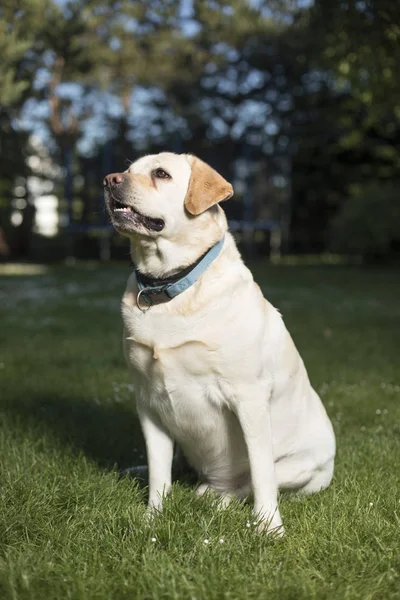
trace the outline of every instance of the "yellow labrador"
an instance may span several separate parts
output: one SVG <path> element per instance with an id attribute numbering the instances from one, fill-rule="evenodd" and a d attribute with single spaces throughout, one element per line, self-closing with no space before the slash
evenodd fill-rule
<path id="1" fill-rule="evenodd" d="M 308 494 L 328 487 L 333 474 L 335 450 L 333 429 L 320 399 L 311 386 L 304 364 L 277 310 L 266 300 L 242 260 L 227 226 L 226 215 L 218 203 L 233 196 L 232 186 L 212 168 L 194 156 L 162 153 L 139 158 L 126 172 L 108 175 L 104 180 L 106 204 L 114 227 L 131 240 L 131 256 L 136 267 L 128 282 L 122 305 L 124 328 L 123 340 L 126 359 L 140 387 L 137 407 L 146 444 L 149 469 L 149 510 L 160 509 L 164 495 L 170 490 L 174 441 L 178 443 L 202 480 L 198 493 L 211 489 L 223 497 L 225 502 L 235 495 L 242 498 L 254 492 L 254 509 L 262 529 L 282 535 L 283 529 L 277 501 L 278 489 L 296 489 Z"/>

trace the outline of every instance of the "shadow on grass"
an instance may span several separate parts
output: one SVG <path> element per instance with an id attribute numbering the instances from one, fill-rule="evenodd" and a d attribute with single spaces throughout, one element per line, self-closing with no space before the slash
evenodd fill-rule
<path id="1" fill-rule="evenodd" d="M 97 404 L 84 398 L 70 397 L 65 397 L 54 394 L 54 396 L 35 395 L 25 398 L 12 397 L 3 409 L 15 422 L 16 427 L 40 434 L 51 434 L 59 441 L 77 451 L 83 452 L 89 459 L 93 460 L 100 466 L 107 469 L 123 469 L 133 465 L 145 463 L 144 443 L 139 422 L 135 414 L 134 407 L 129 407 L 122 404 L 111 403 Z"/>
<path id="2" fill-rule="evenodd" d="M 133 407 L 115 403 L 99 404 L 83 399 L 41 395 L 22 400 L 15 398 L 6 405 L 5 410 L 14 422 L 16 427 L 25 431 L 35 432 L 37 436 L 50 434 L 59 442 L 77 452 L 81 452 L 91 460 L 95 461 L 101 468 L 108 470 L 117 470 L 121 475 L 139 479 L 144 486 L 148 483 L 147 473 L 145 448 L 139 421 Z M 180 452 L 174 459 L 173 470 L 173 478 L 189 484 L 193 484 L 198 480 L 195 473 L 190 467 Z"/>

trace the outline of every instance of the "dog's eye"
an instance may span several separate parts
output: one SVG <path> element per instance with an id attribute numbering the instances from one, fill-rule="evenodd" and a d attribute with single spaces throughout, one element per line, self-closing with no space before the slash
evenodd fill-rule
<path id="1" fill-rule="evenodd" d="M 152 173 L 152 176 L 157 178 L 164 179 L 171 179 L 171 176 L 164 170 L 160 168 L 156 168 Z"/>

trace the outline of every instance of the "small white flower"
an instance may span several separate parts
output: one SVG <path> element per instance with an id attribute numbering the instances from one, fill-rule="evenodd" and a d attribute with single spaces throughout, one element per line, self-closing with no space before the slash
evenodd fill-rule
<path id="1" fill-rule="evenodd" d="M 152 542 L 156 542 L 157 540 L 157 538 L 156 537 L 152 537 L 151 540 Z"/>
<path id="2" fill-rule="evenodd" d="M 374 504 L 372 503 L 374 502 L 370 502 L 369 505 L 371 507 L 373 507 Z"/>
<path id="3" fill-rule="evenodd" d="M 381 410 L 379 409 L 377 409 L 376 412 L 377 415 L 380 415 L 381 414 Z"/>
<path id="4" fill-rule="evenodd" d="M 257 525 L 257 521 L 254 521 L 253 524 L 255 527 Z"/>
<path id="5" fill-rule="evenodd" d="M 208 544 L 209 542 L 209 540 L 208 539 L 204 539 L 204 544 Z"/>
<path id="6" fill-rule="evenodd" d="M 220 538 L 222 539 L 219 539 L 219 543 L 222 544 L 224 543 L 224 539 Z"/>
<path id="7" fill-rule="evenodd" d="M 247 521 L 246 526 L 248 528 L 251 526 L 249 521 L 248 523 Z"/>

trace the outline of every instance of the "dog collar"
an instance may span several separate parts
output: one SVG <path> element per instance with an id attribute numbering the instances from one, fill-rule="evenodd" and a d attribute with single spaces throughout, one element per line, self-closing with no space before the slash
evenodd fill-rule
<path id="1" fill-rule="evenodd" d="M 135 269 L 135 273 L 139 291 L 137 295 L 137 306 L 142 312 L 146 312 L 152 305 L 168 301 L 180 294 L 190 287 L 195 283 L 218 256 L 223 246 L 225 237 L 224 237 L 213 246 L 193 265 L 168 279 L 152 279 Z"/>

